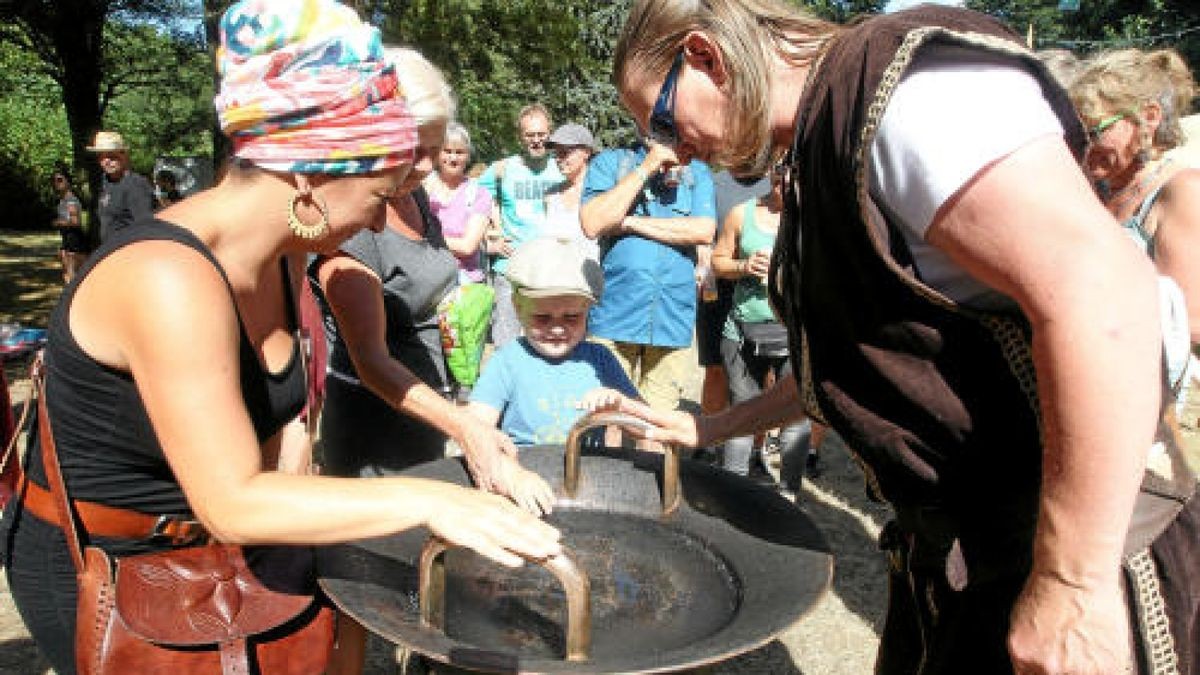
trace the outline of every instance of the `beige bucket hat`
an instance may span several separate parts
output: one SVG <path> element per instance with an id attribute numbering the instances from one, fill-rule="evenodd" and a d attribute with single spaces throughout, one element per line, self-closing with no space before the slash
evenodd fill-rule
<path id="1" fill-rule="evenodd" d="M 599 301 L 604 287 L 603 271 L 597 261 L 587 257 L 575 243 L 567 240 L 550 237 L 544 237 L 522 244 L 510 258 L 506 276 L 520 294 L 532 298 L 566 295 L 582 296 L 594 303 Z"/>
<path id="2" fill-rule="evenodd" d="M 104 152 L 129 151 L 129 146 L 121 134 L 117 132 L 109 131 L 100 131 L 95 134 L 93 144 L 85 148 L 90 152 Z"/>

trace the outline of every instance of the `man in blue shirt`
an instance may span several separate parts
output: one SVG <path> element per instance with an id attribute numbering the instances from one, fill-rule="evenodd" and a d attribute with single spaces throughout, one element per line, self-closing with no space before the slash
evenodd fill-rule
<path id="1" fill-rule="evenodd" d="M 717 226 L 712 175 L 707 165 L 695 159 L 683 166 L 671 147 L 648 140 L 628 148 L 608 150 L 599 154 L 590 162 L 583 192 L 582 224 L 585 234 L 599 240 L 606 291 L 601 302 L 590 311 L 590 330 L 595 339 L 611 347 L 647 402 L 660 410 L 677 408 L 688 374 L 698 365 L 690 349 L 696 318 L 697 290 L 695 272 L 696 246 L 710 244 Z"/>

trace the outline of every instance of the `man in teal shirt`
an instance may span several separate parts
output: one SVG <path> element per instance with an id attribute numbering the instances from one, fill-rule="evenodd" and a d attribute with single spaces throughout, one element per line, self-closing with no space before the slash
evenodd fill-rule
<path id="1" fill-rule="evenodd" d="M 511 304 L 511 289 L 505 276 L 509 257 L 518 246 L 539 236 L 545 213 L 544 196 L 547 190 L 563 182 L 564 178 L 547 150 L 546 142 L 552 123 L 548 110 L 540 103 L 525 106 L 518 115 L 517 124 L 524 150 L 521 154 L 510 156 L 494 163 L 478 178 L 478 183 L 494 196 L 493 223 L 499 223 L 500 237 L 487 241 L 496 297 L 492 321 L 492 342 L 498 348 L 520 334 L 521 328 Z"/>

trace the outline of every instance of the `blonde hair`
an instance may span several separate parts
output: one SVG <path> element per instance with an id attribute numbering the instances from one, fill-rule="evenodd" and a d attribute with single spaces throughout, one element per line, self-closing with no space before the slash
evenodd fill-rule
<path id="1" fill-rule="evenodd" d="M 456 103 L 453 91 L 441 71 L 416 50 L 405 47 L 388 47 L 385 51 L 385 58 L 394 67 L 406 103 L 418 126 L 426 126 L 431 124 L 448 123 L 456 116 Z"/>
<path id="2" fill-rule="evenodd" d="M 1147 52 L 1136 49 L 1123 49 L 1098 53 L 1088 59 L 1070 87 L 1070 95 L 1077 110 L 1083 119 L 1097 119 L 1123 111 L 1131 111 L 1141 120 L 1141 108 L 1148 103 L 1157 103 L 1162 111 L 1162 120 L 1152 139 L 1153 146 L 1159 150 L 1173 148 L 1185 141 L 1179 118 L 1188 112 L 1196 91 L 1196 84 L 1186 64 L 1174 49 L 1163 49 Z"/>
<path id="3" fill-rule="evenodd" d="M 731 105 L 725 123 L 725 147 L 718 152 L 714 162 L 736 174 L 763 174 L 782 150 L 773 148 L 770 125 L 772 76 L 771 61 L 776 54 L 792 65 L 814 64 L 841 29 L 838 25 L 822 20 L 782 0 L 635 0 L 614 52 L 613 82 L 621 92 L 633 75 L 645 78 L 667 73 L 687 34 L 696 30 L 706 34 L 719 46 L 729 76 L 726 86 Z"/>
<path id="4" fill-rule="evenodd" d="M 1037 50 L 1034 55 L 1045 65 L 1047 69 L 1060 86 L 1064 88 L 1069 88 L 1084 64 L 1074 53 L 1066 49 L 1055 48 Z"/>

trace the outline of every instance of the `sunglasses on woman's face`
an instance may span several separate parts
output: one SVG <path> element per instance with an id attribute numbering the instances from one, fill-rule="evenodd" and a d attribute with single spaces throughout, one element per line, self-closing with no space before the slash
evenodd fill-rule
<path id="1" fill-rule="evenodd" d="M 683 51 L 681 50 L 676 56 L 660 90 L 649 121 L 648 135 L 651 140 L 666 145 L 673 146 L 677 144 L 679 140 L 678 133 L 675 122 L 675 94 L 678 76 L 683 64 Z"/>
<path id="2" fill-rule="evenodd" d="M 1125 110 L 1102 120 L 1087 130 L 1088 135 L 1091 142 L 1095 143 L 1103 133 L 1120 121 L 1136 113 L 1132 110 Z"/>

